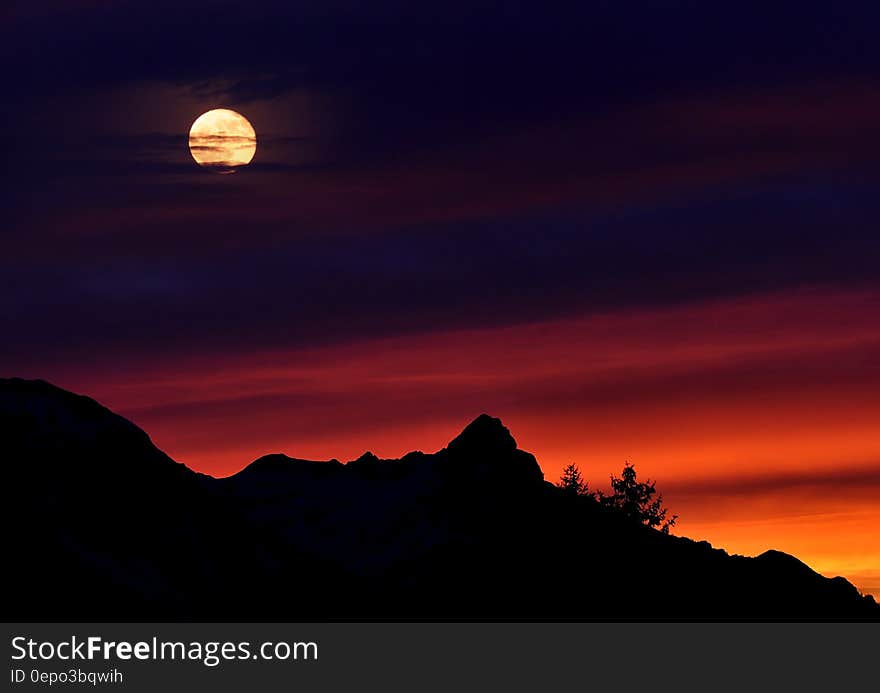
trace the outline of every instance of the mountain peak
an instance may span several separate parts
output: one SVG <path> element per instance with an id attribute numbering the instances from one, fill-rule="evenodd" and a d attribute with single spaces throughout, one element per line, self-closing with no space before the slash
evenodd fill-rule
<path id="1" fill-rule="evenodd" d="M 503 424 L 499 418 L 495 418 L 485 414 L 481 414 L 468 425 L 447 447 L 450 452 L 476 454 L 508 454 L 517 449 L 517 444 L 510 432 Z"/>
<path id="2" fill-rule="evenodd" d="M 361 456 L 354 460 L 353 460 L 347 464 L 358 466 L 359 465 L 370 465 L 379 463 L 381 460 L 375 454 L 370 451 L 365 451 Z"/>

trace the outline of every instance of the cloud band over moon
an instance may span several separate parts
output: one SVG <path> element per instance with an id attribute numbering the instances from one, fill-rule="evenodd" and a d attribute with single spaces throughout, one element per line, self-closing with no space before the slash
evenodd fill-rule
<path id="1" fill-rule="evenodd" d="M 189 147 L 194 160 L 201 166 L 222 173 L 231 173 L 251 162 L 256 150 L 256 134 L 250 122 L 237 112 L 227 109 L 214 109 L 199 116 L 191 127 L 189 137 Z"/>

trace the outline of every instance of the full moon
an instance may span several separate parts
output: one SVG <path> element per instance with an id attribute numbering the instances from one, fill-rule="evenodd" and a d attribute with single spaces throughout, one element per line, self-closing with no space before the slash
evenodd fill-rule
<path id="1" fill-rule="evenodd" d="M 201 166 L 219 173 L 233 173 L 240 168 L 249 164 L 253 158 L 256 150 L 256 133 L 249 121 L 243 116 L 235 111 L 227 109 L 213 109 L 202 114 L 192 124 L 189 134 L 189 149 L 195 161 Z"/>

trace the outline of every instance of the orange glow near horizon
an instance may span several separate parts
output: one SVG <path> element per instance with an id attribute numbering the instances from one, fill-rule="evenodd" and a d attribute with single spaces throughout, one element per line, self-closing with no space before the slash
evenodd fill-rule
<path id="1" fill-rule="evenodd" d="M 880 294 L 868 291 L 831 292 L 819 290 L 569 318 L 503 327 L 417 334 L 322 348 L 203 355 L 198 359 L 140 363 L 131 375 L 117 372 L 42 374 L 62 386 L 88 394 L 142 426 L 162 449 L 194 469 L 220 476 L 234 473 L 260 455 L 280 451 L 296 457 L 354 459 L 367 448 L 382 457 L 397 457 L 412 449 L 440 449 L 469 421 L 483 411 L 502 418 L 522 448 L 535 454 L 548 480 L 555 481 L 564 465 L 574 460 L 594 487 L 607 488 L 608 475 L 632 461 L 641 475 L 656 479 L 669 507 L 680 516 L 676 532 L 748 556 L 773 547 L 792 553 L 822 573 L 847 576 L 864 591 L 880 596 L 880 394 L 880 324 L 876 319 Z"/>

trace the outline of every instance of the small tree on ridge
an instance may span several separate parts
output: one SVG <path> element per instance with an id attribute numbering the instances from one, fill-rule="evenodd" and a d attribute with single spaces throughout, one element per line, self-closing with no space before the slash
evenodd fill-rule
<path id="1" fill-rule="evenodd" d="M 576 464 L 572 463 L 564 468 L 562 476 L 557 486 L 565 491 L 577 496 L 595 496 L 588 488 L 588 483 L 584 481 Z"/>
<path id="2" fill-rule="evenodd" d="M 601 496 L 601 501 L 607 506 L 612 507 L 648 526 L 668 534 L 670 529 L 676 523 L 677 515 L 673 515 L 667 520 L 668 509 L 663 507 L 663 498 L 661 494 L 654 498 L 656 494 L 655 482 L 648 480 L 641 482 L 637 481 L 636 471 L 632 464 L 626 463 L 620 477 L 611 475 L 612 496 Z"/>

